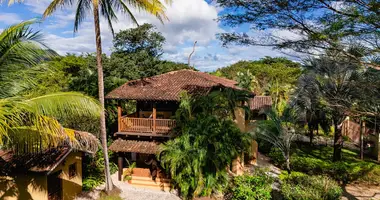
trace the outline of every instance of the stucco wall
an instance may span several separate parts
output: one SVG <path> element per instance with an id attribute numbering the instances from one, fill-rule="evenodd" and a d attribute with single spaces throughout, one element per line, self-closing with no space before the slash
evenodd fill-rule
<path id="1" fill-rule="evenodd" d="M 27 199 L 40 200 L 48 200 L 47 189 L 47 180 L 46 176 L 42 176 L 39 174 L 34 174 L 28 173 L 30 174 L 19 174 L 15 176 L 11 177 L 0 177 L 0 199 L 9 200 Z"/>
<path id="2" fill-rule="evenodd" d="M 74 199 L 74 197 L 82 191 L 82 153 L 80 152 L 73 152 L 67 157 L 65 161 L 58 166 L 57 167 L 52 173 L 62 170 L 60 177 L 62 180 L 63 200 L 70 200 Z M 75 163 L 76 165 L 77 171 L 77 175 L 74 177 L 70 178 L 69 175 L 69 166 Z"/>

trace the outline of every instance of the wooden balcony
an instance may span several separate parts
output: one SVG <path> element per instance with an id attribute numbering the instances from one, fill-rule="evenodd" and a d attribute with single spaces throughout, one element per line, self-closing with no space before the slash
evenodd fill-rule
<path id="1" fill-rule="evenodd" d="M 119 122 L 119 132 L 126 133 L 132 133 L 130 134 L 137 135 L 167 135 L 171 129 L 172 129 L 176 126 L 175 120 L 169 119 L 161 119 L 143 118 L 139 118 L 122 116 Z"/>

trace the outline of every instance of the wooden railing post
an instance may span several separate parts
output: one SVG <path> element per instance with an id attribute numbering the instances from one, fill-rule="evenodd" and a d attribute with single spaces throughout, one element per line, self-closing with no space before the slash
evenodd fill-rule
<path id="1" fill-rule="evenodd" d="M 121 119 L 122 115 L 122 109 L 120 104 L 119 103 L 117 109 L 118 107 L 118 132 L 119 132 L 123 131 L 121 129 L 122 123 L 121 125 L 122 121 Z"/>
<path id="2" fill-rule="evenodd" d="M 156 131 L 156 104 L 154 101 L 153 106 L 153 132 L 155 135 Z"/>

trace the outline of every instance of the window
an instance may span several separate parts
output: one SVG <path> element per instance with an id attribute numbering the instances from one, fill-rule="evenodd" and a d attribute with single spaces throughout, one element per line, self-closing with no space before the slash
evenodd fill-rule
<path id="1" fill-rule="evenodd" d="M 77 174 L 77 170 L 76 163 L 72 164 L 69 166 L 69 177 L 70 179 L 75 177 Z"/>

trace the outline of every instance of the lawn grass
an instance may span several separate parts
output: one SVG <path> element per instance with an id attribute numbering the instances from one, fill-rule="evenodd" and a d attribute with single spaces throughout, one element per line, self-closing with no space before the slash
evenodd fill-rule
<path id="1" fill-rule="evenodd" d="M 347 184 L 353 182 L 380 185 L 380 164 L 370 159 L 360 160 L 357 152 L 345 149 L 342 150 L 342 160 L 337 162 L 332 162 L 333 148 L 326 146 L 317 146 L 311 147 L 305 144 L 297 144 L 291 157 L 291 166 L 292 170 L 302 172 L 311 175 L 327 175 L 339 182 L 341 184 Z M 281 167 L 283 167 L 284 161 L 281 154 L 273 149 L 269 155 L 275 163 Z"/>

